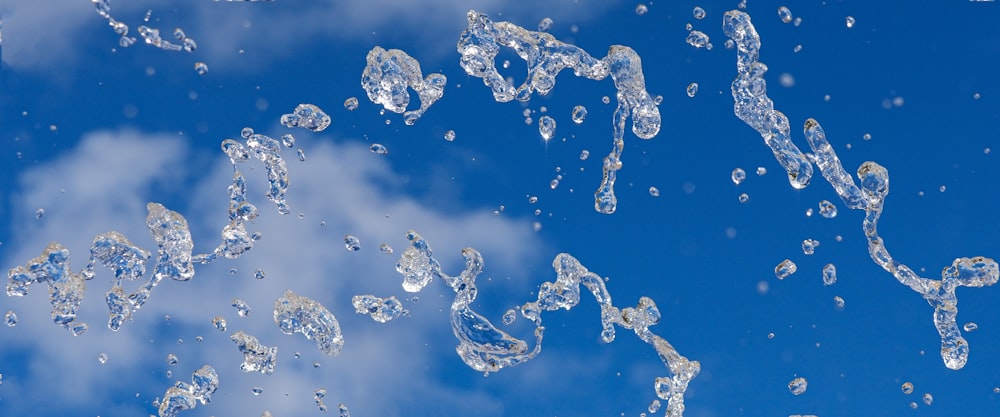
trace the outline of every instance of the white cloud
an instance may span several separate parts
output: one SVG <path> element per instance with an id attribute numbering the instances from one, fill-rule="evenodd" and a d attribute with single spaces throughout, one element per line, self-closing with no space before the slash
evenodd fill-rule
<path id="1" fill-rule="evenodd" d="M 104 293 L 110 286 L 110 271 L 101 268 L 89 285 L 79 316 L 90 324 L 90 332 L 77 338 L 51 323 L 45 286 L 34 285 L 26 298 L 5 298 L 0 305 L 17 311 L 21 324 L 4 332 L 4 346 L 0 355 L 10 360 L 27 351 L 26 373 L 5 369 L 4 395 L 18 400 L 4 403 L 9 410 L 92 411 L 105 415 L 139 414 L 173 382 L 164 375 L 169 369 L 177 380 L 188 381 L 191 373 L 207 362 L 220 372 L 221 388 L 209 407 L 228 415 L 258 415 L 267 408 L 276 416 L 316 413 L 311 394 L 320 386 L 328 390 L 326 402 L 332 411 L 343 401 L 358 415 L 409 415 L 402 405 L 427 401 L 460 414 L 485 408 L 502 414 L 502 403 L 490 394 L 476 389 L 460 390 L 435 381 L 439 357 L 458 364 L 446 311 L 453 293 L 438 282 L 419 294 L 420 302 L 405 301 L 412 315 L 381 325 L 353 312 L 349 298 L 362 293 L 407 298 L 392 267 L 405 247 L 404 232 L 412 227 L 425 235 L 448 270 L 456 273 L 462 263 L 459 248 L 472 245 L 485 253 L 488 271 L 507 271 L 516 278 L 508 284 L 526 290 L 535 284 L 527 269 L 545 269 L 543 245 L 531 230 L 530 220 L 491 216 L 486 208 L 463 211 L 459 214 L 445 213 L 418 204 L 394 178 L 389 161 L 357 143 L 335 144 L 327 137 L 301 143 L 308 153 L 308 161 L 288 160 L 292 181 L 288 196 L 294 214 L 282 217 L 263 196 L 263 168 L 240 165 L 248 181 L 248 196 L 263 213 L 249 229 L 264 233 L 256 247 L 237 261 L 223 260 L 199 267 L 192 282 L 164 281 L 155 289 L 146 305 L 117 334 L 108 331 Z M 146 201 L 159 201 L 188 218 L 198 253 L 213 249 L 226 219 L 227 191 L 233 170 L 220 151 L 205 170 L 182 137 L 121 131 L 91 133 L 66 154 L 21 173 L 10 226 L 16 237 L 6 245 L 5 267 L 17 266 L 38 255 L 50 241 L 59 241 L 71 250 L 73 270 L 84 267 L 94 235 L 116 229 L 145 249 L 155 251 L 144 222 Z M 286 288 L 321 302 L 339 318 L 346 342 L 343 354 L 327 358 L 303 335 L 282 335 L 271 319 L 273 302 Z M 245 374 L 238 370 L 241 357 L 228 335 L 243 329 L 267 345 L 280 347 L 275 375 Z M 229 304 L 233 297 L 245 298 L 254 312 L 242 319 Z M 362 238 L 362 251 L 349 253 L 342 244 L 345 232 Z M 219 333 L 209 323 L 218 314 L 229 320 L 229 332 Z M 36 389 L 55 380 L 72 389 L 57 393 Z M 378 243 L 388 241 L 396 250 L 392 256 L 378 252 Z M 173 367 L 166 364 L 166 354 L 175 353 L 181 362 Z M 262 281 L 251 277 L 257 267 L 268 273 Z M 249 394 L 254 385 L 265 389 L 259 398 Z M 108 353 L 108 364 L 98 365 L 97 354 Z M 37 208 L 46 208 L 45 217 L 36 221 L 34 214 Z M 193 188 L 182 188 L 193 177 Z"/>

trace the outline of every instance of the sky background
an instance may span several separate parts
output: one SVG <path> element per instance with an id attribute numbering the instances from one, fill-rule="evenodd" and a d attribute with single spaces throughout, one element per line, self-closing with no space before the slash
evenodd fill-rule
<path id="1" fill-rule="evenodd" d="M 600 342 L 599 308 L 587 295 L 573 310 L 546 313 L 544 348 L 535 360 L 483 377 L 458 358 L 448 316 L 453 292 L 437 281 L 416 295 L 403 292 L 395 268 L 411 228 L 424 235 L 448 274 L 461 272 L 463 247 L 475 247 L 486 259 L 475 309 L 518 338 L 533 339 L 526 320 L 500 325 L 503 311 L 535 299 L 539 284 L 557 278 L 550 262 L 564 251 L 607 280 L 616 307 L 634 306 L 641 295 L 654 298 L 664 318 L 652 330 L 703 369 L 687 390 L 685 416 L 995 416 L 1000 410 L 1000 287 L 958 289 L 959 325 L 974 321 L 968 366 L 956 372 L 944 367 L 928 303 L 870 260 L 861 228 L 863 213 L 848 210 L 817 171 L 810 187 L 795 191 L 759 134 L 734 116 L 730 84 L 736 75 L 735 51 L 726 48 L 721 16 L 738 2 L 654 2 L 638 15 L 635 1 L 330 1 L 216 2 L 207 0 L 111 2 L 111 14 L 136 36 L 139 24 L 158 28 L 166 40 L 177 26 L 199 44 L 193 53 L 164 51 L 141 43 L 122 49 L 113 31 L 88 0 L 12 0 L 0 4 L 3 34 L 0 103 L 0 266 L 9 270 L 39 255 L 51 241 L 69 248 L 73 270 L 84 268 L 94 236 L 115 229 L 148 251 L 156 247 L 145 225 L 146 202 L 159 202 L 188 219 L 197 254 L 213 250 L 226 223 L 232 167 L 218 145 L 247 127 L 276 138 L 292 132 L 297 146 L 282 150 L 291 180 L 287 198 L 293 214 L 282 216 L 264 196 L 267 178 L 259 162 L 240 165 L 261 216 L 248 227 L 264 236 L 244 257 L 197 266 L 194 280 L 161 282 L 143 308 L 117 332 L 108 331 L 104 293 L 111 287 L 112 271 L 97 269 L 78 314 L 91 330 L 78 338 L 51 322 L 46 286 L 35 284 L 26 297 L 0 297 L 0 312 L 15 311 L 18 325 L 0 327 L 0 415 L 63 416 L 143 416 L 157 413 L 152 401 L 206 363 L 217 369 L 221 386 L 210 402 L 182 416 L 321 416 L 312 392 L 325 387 L 329 415 L 343 402 L 354 416 L 639 416 L 654 398 L 653 380 L 669 374 L 650 347 L 622 328 L 611 345 Z M 746 8 L 762 40 L 761 61 L 768 65 L 768 94 L 791 121 L 793 142 L 808 150 L 800 128 L 809 116 L 821 123 L 849 173 L 869 159 L 887 167 L 892 182 L 879 230 L 894 257 L 930 279 L 957 257 L 1000 256 L 997 111 L 1000 107 L 998 3 L 958 1 L 899 4 L 887 1 L 779 2 L 748 0 Z M 649 94 L 661 96 L 662 129 L 651 141 L 626 133 L 616 214 L 603 215 L 592 209 L 603 157 L 611 149 L 614 85 L 561 74 L 549 96 L 534 96 L 529 103 L 497 103 L 481 80 L 464 74 L 455 47 L 469 8 L 532 30 L 548 16 L 553 36 L 602 58 L 611 45 L 627 45 L 639 53 Z M 438 71 L 449 78 L 442 97 L 412 126 L 368 100 L 360 82 L 367 52 L 376 46 L 402 49 L 420 62 L 424 75 Z M 339 320 L 346 341 L 341 355 L 328 358 L 300 334 L 283 335 L 272 320 L 272 303 L 288 289 L 323 303 Z M 270 376 L 240 371 L 242 356 L 228 337 L 240 329 L 279 349 L 276 371 Z M 361 293 L 402 299 L 410 315 L 382 325 L 354 312 L 350 298 Z M 321 133 L 282 127 L 278 119 L 301 103 L 314 103 L 332 116 L 332 125 Z M 508 48 L 497 59 L 511 61 L 504 74 L 522 82 L 526 65 Z M 686 44 L 687 23 L 711 37 L 711 51 Z M 543 141 L 536 125 L 543 111 L 558 122 L 554 139 Z M 786 258 L 798 264 L 798 273 L 778 281 L 773 267 Z M 816 214 L 821 199 L 836 203 L 840 214 L 829 220 Z M 828 263 L 836 264 L 838 283 L 824 287 L 820 270 Z M 810 382 L 803 395 L 791 395 L 786 384 L 800 375 Z M 576 126 L 569 115 L 577 104 L 589 109 L 585 122 Z M 231 304 L 234 297 L 246 300 L 253 312 L 241 318 Z M 776 10 L 786 4 L 801 24 L 783 23 Z M 804 255 L 800 243 L 811 238 L 821 242 L 814 255 Z M 345 250 L 344 234 L 358 236 L 361 251 Z M 737 166 L 748 172 L 738 187 L 729 178 Z M 211 326 L 216 315 L 229 321 L 225 334 Z M 374 142 L 388 147 L 387 156 L 368 151 Z M 348 97 L 358 97 L 358 110 L 344 109 Z M 382 242 L 396 249 L 391 256 L 377 250 Z M 700 85 L 694 98 L 684 91 L 691 82 Z M 703 20 L 692 17 L 695 5 L 707 11 Z M 194 71 L 195 61 L 208 64 L 206 75 Z M 916 387 L 909 396 L 899 389 L 905 381 Z"/>

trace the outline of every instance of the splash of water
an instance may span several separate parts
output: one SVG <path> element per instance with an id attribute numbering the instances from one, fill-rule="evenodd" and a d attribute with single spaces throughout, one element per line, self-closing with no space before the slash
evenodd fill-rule
<path id="1" fill-rule="evenodd" d="M 192 374 L 191 384 L 179 380 L 174 386 L 168 388 L 159 404 L 158 413 L 160 417 L 175 417 L 179 412 L 194 409 L 198 403 L 205 405 L 211 401 L 211 396 L 217 389 L 219 385 L 218 375 L 214 368 L 209 365 L 205 365 Z"/>
<path id="2" fill-rule="evenodd" d="M 354 306 L 356 313 L 370 315 L 373 320 L 380 323 L 385 323 L 408 313 L 403 307 L 401 302 L 393 296 L 384 299 L 373 295 L 357 295 L 352 298 L 352 305 Z"/>
<path id="3" fill-rule="evenodd" d="M 366 56 L 367 65 L 362 74 L 361 84 L 371 101 L 376 104 L 381 104 L 386 110 L 403 114 L 405 124 L 411 125 L 426 112 L 432 104 L 442 97 L 447 80 L 443 74 L 431 73 L 424 78 L 418 61 L 402 50 L 394 49 L 386 50 L 376 45 Z M 412 88 L 418 95 L 421 104 L 418 109 L 407 111 L 410 99 L 407 88 Z"/>
<path id="4" fill-rule="evenodd" d="M 239 351 L 244 354 L 244 359 L 240 366 L 241 370 L 245 372 L 250 372 L 257 371 L 268 376 L 273 373 L 277 357 L 277 347 L 269 347 L 260 343 L 257 338 L 242 331 L 238 331 L 229 338 L 236 344 Z"/>
<path id="5" fill-rule="evenodd" d="M 283 297 L 278 298 L 275 302 L 273 315 L 275 323 L 284 334 L 302 333 L 308 340 L 315 340 L 318 349 L 330 356 L 336 356 L 341 352 L 344 342 L 339 323 L 336 318 L 330 311 L 317 301 L 295 294 L 290 290 L 286 290 Z"/>
<path id="6" fill-rule="evenodd" d="M 478 293 L 474 279 L 483 271 L 483 259 L 479 252 L 471 248 L 462 249 L 466 268 L 457 276 L 453 277 L 443 273 L 427 242 L 417 232 L 409 231 L 406 237 L 411 243 L 395 267 L 403 276 L 403 288 L 409 292 L 418 292 L 436 277 L 452 288 L 456 294 L 451 307 L 451 320 L 452 330 L 459 342 L 456 351 L 465 363 L 476 371 L 488 373 L 529 361 L 540 353 L 544 330 L 541 315 L 542 311 L 569 310 L 580 302 L 581 286 L 588 289 L 601 307 L 602 339 L 606 344 L 614 341 L 616 325 L 635 332 L 640 339 L 652 346 L 671 373 L 672 377 L 658 377 L 653 384 L 659 398 L 668 402 L 666 416 L 680 417 L 684 411 L 683 396 L 689 382 L 700 372 L 700 364 L 681 356 L 669 342 L 649 330 L 662 316 L 651 298 L 641 297 L 636 307 L 619 308 L 614 306 L 602 278 L 589 271 L 572 256 L 565 253 L 557 255 L 552 264 L 558 276 L 556 282 L 542 282 L 536 301 L 526 303 L 520 309 L 521 315 L 534 324 L 535 347 L 529 351 L 527 342 L 516 338 L 497 328 L 486 318 L 470 308 Z"/>

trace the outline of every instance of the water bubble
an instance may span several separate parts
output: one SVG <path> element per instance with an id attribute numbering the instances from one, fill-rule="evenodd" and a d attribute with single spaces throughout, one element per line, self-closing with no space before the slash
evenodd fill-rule
<path id="1" fill-rule="evenodd" d="M 822 272 L 823 282 L 825 286 L 833 285 L 837 279 L 836 272 L 836 268 L 834 264 L 826 264 L 823 268 Z"/>
<path id="2" fill-rule="evenodd" d="M 12 327 L 16 326 L 18 319 L 16 314 L 12 310 L 8 310 L 5 315 L 5 323 L 8 327 Z"/>
<path id="3" fill-rule="evenodd" d="M 845 19 L 846 27 L 849 28 L 853 28 L 853 27 L 855 24 L 855 18 L 852 16 L 847 16 Z"/>
<path id="4" fill-rule="evenodd" d="M 804 393 L 807 389 L 808 382 L 805 378 L 801 377 L 797 377 L 788 383 L 788 388 L 790 392 L 794 395 L 800 395 Z"/>
<path id="5" fill-rule="evenodd" d="M 455 130 L 449 130 L 445 132 L 444 137 L 445 140 L 451 142 L 455 140 L 456 135 L 454 131 Z"/>
<path id="6" fill-rule="evenodd" d="M 582 124 L 584 121 L 588 113 L 587 108 L 581 105 L 578 105 L 573 108 L 571 115 L 572 121 L 577 124 Z"/>
<path id="7" fill-rule="evenodd" d="M 978 325 L 973 322 L 969 322 L 964 324 L 963 328 L 966 332 L 970 332 L 974 331 L 978 329 Z"/>
<path id="8" fill-rule="evenodd" d="M 779 17 L 783 23 L 790 23 L 793 18 L 792 13 L 789 8 L 785 6 L 778 7 L 778 13 Z"/>
<path id="9" fill-rule="evenodd" d="M 805 239 L 802 244 L 803 253 L 807 255 L 812 255 L 814 252 L 816 247 L 820 245 L 819 241 L 812 239 Z"/>
<path id="10" fill-rule="evenodd" d="M 609 104 L 610 102 L 610 98 L 607 96 L 603 96 L 601 100 L 603 104 Z"/>
<path id="11" fill-rule="evenodd" d="M 741 203 L 745 203 L 749 201 L 749 195 L 746 193 L 741 193 L 738 197 L 738 201 Z"/>
<path id="12" fill-rule="evenodd" d="M 910 405 L 911 409 L 916 409 L 918 408 L 918 404 L 915 402 L 911 402 Z"/>
<path id="13" fill-rule="evenodd" d="M 694 19 L 702 19 L 706 16 L 706 12 L 703 8 L 699 6 L 695 6 L 692 11 Z M 650 411 L 653 412 L 655 411 Z"/>
<path id="14" fill-rule="evenodd" d="M 699 86 L 698 83 L 692 82 L 686 88 L 686 92 L 688 96 L 693 98 L 697 94 Z"/>
<path id="15" fill-rule="evenodd" d="M 551 139 L 554 135 L 556 127 L 556 121 L 551 117 L 546 115 L 541 117 L 538 124 L 539 133 L 543 139 L 543 140 L 547 141 Z"/>
<path id="16" fill-rule="evenodd" d="M 361 244 L 360 239 L 352 235 L 348 234 L 349 235 L 345 235 L 344 240 L 345 244 L 345 248 L 350 251 L 359 251 L 361 248 Z"/>
<path id="17" fill-rule="evenodd" d="M 239 316 L 243 317 L 250 316 L 251 310 L 247 303 L 243 300 L 239 298 L 234 298 L 231 304 L 235 307 Z"/>
<path id="18" fill-rule="evenodd" d="M 388 150 L 385 146 L 381 144 L 375 143 L 370 146 L 370 151 L 373 153 L 380 155 L 386 155 L 388 154 Z"/>
<path id="19" fill-rule="evenodd" d="M 206 63 L 202 62 L 199 61 L 194 64 L 194 70 L 200 75 L 205 75 L 208 71 L 208 67 Z"/>
<path id="20" fill-rule="evenodd" d="M 794 262 L 789 259 L 785 259 L 776 266 L 774 270 L 775 274 L 778 279 L 784 279 L 793 274 L 797 271 L 797 266 Z"/>
<path id="21" fill-rule="evenodd" d="M 645 14 L 649 11 L 648 10 L 647 6 L 644 4 L 638 4 L 635 9 L 635 13 L 640 16 Z"/>
<path id="22" fill-rule="evenodd" d="M 746 178 L 746 172 L 741 168 L 736 167 L 731 174 L 731 178 L 735 185 L 740 185 Z"/>
<path id="23" fill-rule="evenodd" d="M 901 387 L 901 391 L 905 394 L 908 395 L 913 393 L 914 387 L 912 383 L 908 381 L 904 383 L 903 383 Z"/>
<path id="24" fill-rule="evenodd" d="M 942 193 L 946 191 L 946 187 L 945 185 L 941 185 L 939 188 L 939 192 L 943 192 Z"/>
<path id="25" fill-rule="evenodd" d="M 836 217 L 838 213 L 837 208 L 834 204 L 827 200 L 823 200 L 819 202 L 819 212 L 821 216 L 828 219 Z"/>

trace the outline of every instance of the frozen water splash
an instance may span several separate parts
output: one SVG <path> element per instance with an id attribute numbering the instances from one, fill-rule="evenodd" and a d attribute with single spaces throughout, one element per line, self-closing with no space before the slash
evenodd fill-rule
<path id="1" fill-rule="evenodd" d="M 933 320 L 941 339 L 941 355 L 946 367 L 955 370 L 963 368 L 967 362 L 969 349 L 957 323 L 957 301 L 956 288 L 961 287 L 982 287 L 996 284 L 1000 278 L 1000 268 L 995 260 L 986 257 L 958 258 L 942 270 L 942 278 L 938 280 L 921 277 L 910 268 L 894 259 L 889 253 L 877 231 L 877 226 L 889 188 L 889 177 L 886 168 L 872 161 L 865 162 L 856 170 L 860 188 L 846 172 L 835 152 L 828 142 L 821 126 L 813 119 L 808 119 L 804 126 L 805 134 L 814 153 L 814 158 L 823 175 L 848 207 L 865 211 L 863 230 L 868 242 L 869 253 L 874 262 L 890 273 L 901 283 L 922 295 L 934 309 Z"/>
<path id="2" fill-rule="evenodd" d="M 198 403 L 205 405 L 211 401 L 211 396 L 217 389 L 219 385 L 218 376 L 214 368 L 209 365 L 205 365 L 192 374 L 191 384 L 179 381 L 167 390 L 159 404 L 158 413 L 160 417 L 176 417 L 180 412 L 195 408 Z"/>
<path id="3" fill-rule="evenodd" d="M 240 352 L 244 354 L 244 359 L 240 367 L 244 372 L 250 372 L 257 371 L 263 374 L 268 375 L 272 374 L 276 363 L 277 353 L 277 347 L 269 347 L 265 346 L 258 341 L 256 337 L 247 334 L 242 331 L 238 331 L 231 336 L 231 340 L 236 344 Z"/>
<path id="4" fill-rule="evenodd" d="M 268 136 L 254 132 L 250 127 L 242 129 L 241 135 L 246 141 L 245 145 L 231 139 L 222 140 L 221 148 L 230 159 L 236 171 L 233 185 L 230 189 L 231 200 L 230 215 L 231 223 L 227 230 L 231 231 L 234 238 L 246 237 L 245 228 L 242 229 L 242 234 L 238 233 L 241 225 L 256 218 L 257 210 L 252 204 L 246 203 L 245 192 L 245 182 L 242 175 L 236 168 L 237 163 L 247 162 L 251 154 L 264 163 L 269 185 L 266 197 L 277 206 L 278 212 L 286 215 L 291 212 L 285 199 L 289 183 L 289 177 L 286 162 L 280 155 L 281 142 Z M 249 248 L 246 241 L 233 241 L 233 250 L 226 257 L 235 257 Z M 303 127 L 317 127 L 319 122 L 315 120 L 310 121 L 297 115 L 296 123 Z M 233 225 L 235 210 L 244 214 L 238 223 Z M 225 248 L 219 248 L 215 254 L 226 254 Z M 329 117 L 317 109 L 324 116 L 329 124 Z M 312 113 L 312 118 L 320 118 L 318 114 Z M 312 106 L 303 104 L 298 106 L 295 111 L 304 106 Z M 282 118 L 282 124 L 285 122 L 286 113 Z M 224 230 L 224 241 L 227 238 Z"/>
<path id="5" fill-rule="evenodd" d="M 153 278 L 156 282 L 166 277 L 181 281 L 186 281 L 192 279 L 195 273 L 192 261 L 193 242 L 186 219 L 178 213 L 167 209 L 162 204 L 150 202 L 146 205 L 149 212 L 146 222 L 154 240 L 158 246 L 156 264 L 153 271 Z"/>
<path id="6" fill-rule="evenodd" d="M 24 266 L 15 267 L 8 272 L 8 280 L 6 291 L 8 296 L 26 296 L 31 283 L 46 283 L 49 289 L 50 301 L 52 305 L 52 318 L 55 323 L 68 329 L 85 324 L 76 321 L 76 312 L 82 301 L 86 286 L 83 275 L 72 272 L 69 266 L 69 251 L 57 243 L 52 243 L 37 257 L 31 260 Z"/>
<path id="7" fill-rule="evenodd" d="M 413 230 L 406 234 L 412 245 L 406 250 L 397 266 L 397 271 L 404 275 L 404 290 L 417 292 L 429 283 L 432 277 L 437 277 L 453 289 L 456 295 L 451 307 L 452 330 L 459 341 L 456 351 L 466 364 L 478 371 L 488 373 L 528 361 L 540 353 L 544 330 L 541 317 L 541 311 L 568 310 L 580 302 L 581 286 L 588 288 L 601 307 L 602 340 L 608 344 L 615 339 L 615 325 L 634 331 L 641 339 L 654 347 L 660 357 L 673 376 L 657 378 L 654 385 L 658 398 L 668 401 L 667 416 L 678 417 L 684 412 L 683 395 L 689 383 L 700 371 L 700 364 L 683 357 L 663 338 L 649 331 L 649 327 L 657 323 L 661 316 L 653 300 L 643 296 L 636 307 L 628 307 L 620 310 L 613 305 L 603 279 L 588 270 L 569 254 L 558 254 L 552 264 L 558 276 L 556 282 L 546 282 L 541 285 L 536 301 L 526 303 L 521 308 L 521 314 L 535 325 L 535 347 L 529 351 L 527 343 L 498 329 L 487 319 L 470 308 L 477 295 L 475 279 L 483 270 L 483 258 L 475 249 L 467 248 L 462 251 L 466 266 L 459 276 L 453 277 L 443 273 L 426 241 Z M 508 317 L 504 322 L 513 322 Z"/>
<path id="8" fill-rule="evenodd" d="M 141 25 L 137 27 L 138 33 L 143 39 L 145 43 L 160 49 L 171 51 L 185 51 L 190 53 L 197 49 L 197 44 L 195 40 L 187 37 L 183 30 L 179 28 L 175 28 L 173 34 L 177 43 L 173 43 L 163 38 L 158 29 Z M 115 19 L 111 14 L 110 0 L 91 0 L 95 7 L 97 12 L 102 18 L 106 19 L 116 34 L 120 36 L 118 44 L 122 47 L 128 47 L 135 43 L 136 38 L 128 36 L 129 29 L 128 25 Z M 148 14 L 146 20 L 148 23 Z"/>
<path id="9" fill-rule="evenodd" d="M 325 130 L 331 123 L 331 117 L 318 107 L 312 104 L 299 104 L 292 113 L 281 115 L 280 122 L 283 126 L 291 128 L 298 127 L 310 130 L 314 132 L 319 132 Z"/>
<path id="10" fill-rule="evenodd" d="M 397 113 L 403 113 L 404 123 L 412 126 L 433 103 L 442 97 L 447 79 L 443 74 L 431 73 L 424 78 L 418 61 L 402 50 L 394 49 L 386 50 L 376 45 L 366 56 L 367 65 L 362 74 L 361 84 L 371 101 L 376 104 L 380 104 L 387 110 Z M 407 111 L 410 99 L 407 87 L 418 93 L 420 104 L 419 109 Z"/>
<path id="11" fill-rule="evenodd" d="M 385 323 L 408 313 L 403 307 L 400 301 L 393 296 L 384 299 L 373 295 L 357 295 L 352 298 L 352 305 L 354 306 L 356 313 L 370 315 L 373 320 L 380 323 Z"/>
<path id="12" fill-rule="evenodd" d="M 290 335 L 297 332 L 303 334 L 308 340 L 315 340 L 318 349 L 330 356 L 338 355 L 342 350 L 344 342 L 339 323 L 333 314 L 320 303 L 311 299 L 294 294 L 291 290 L 286 290 L 283 296 L 275 300 L 273 317 L 275 322 L 283 333 Z"/>
<path id="13" fill-rule="evenodd" d="M 808 382 L 805 378 L 801 377 L 797 377 L 788 383 L 788 388 L 790 392 L 794 395 L 801 395 L 806 391 L 808 386 Z"/>
<path id="14" fill-rule="evenodd" d="M 614 141 L 612 152 L 604 159 L 602 183 L 595 194 L 595 210 L 611 215 L 616 209 L 617 202 L 613 188 L 617 171 L 621 168 L 621 153 L 624 146 L 624 131 L 625 119 L 632 115 L 632 132 L 641 139 L 651 139 L 660 131 L 661 119 L 657 105 L 646 90 L 639 55 L 629 47 L 618 45 L 611 46 L 607 56 L 601 59 L 595 58 L 581 48 L 556 40 L 551 34 L 526 30 L 509 22 L 493 22 L 487 15 L 472 10 L 467 13 L 468 27 L 461 35 L 457 45 L 458 52 L 462 55 L 460 63 L 467 74 L 483 79 L 484 84 L 491 88 L 495 100 L 499 102 L 519 101 L 528 102 L 535 91 L 544 96 L 554 88 L 557 74 L 570 67 L 575 75 L 598 81 L 611 75 L 617 90 L 618 103 L 613 120 Z M 528 77 L 518 86 L 501 75 L 496 66 L 496 58 L 502 46 L 511 47 L 527 63 Z"/>
<path id="15" fill-rule="evenodd" d="M 788 119 L 782 112 L 775 110 L 773 102 L 766 94 L 766 83 L 764 76 L 768 67 L 759 61 L 760 39 L 747 13 L 736 10 L 725 12 L 723 23 L 724 33 L 735 42 L 737 49 L 737 66 L 738 74 L 731 86 L 736 116 L 759 133 L 770 148 L 778 161 L 787 172 L 790 184 L 797 189 L 805 188 L 810 182 L 813 172 L 812 164 L 791 140 Z"/>

